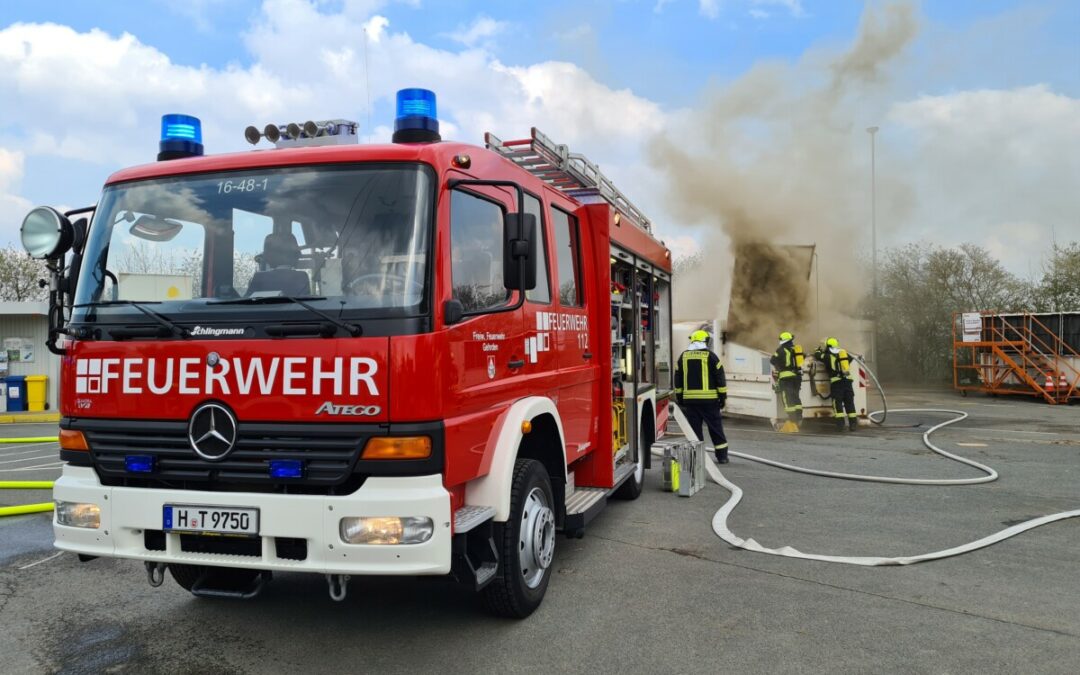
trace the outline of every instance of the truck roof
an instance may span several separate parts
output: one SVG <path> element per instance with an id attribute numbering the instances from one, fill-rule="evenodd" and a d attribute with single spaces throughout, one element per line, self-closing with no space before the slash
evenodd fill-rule
<path id="1" fill-rule="evenodd" d="M 470 157 L 471 166 L 465 173 L 475 176 L 496 177 L 517 182 L 535 195 L 544 190 L 551 196 L 577 207 L 598 202 L 600 197 L 579 199 L 552 186 L 500 154 L 482 147 L 461 142 L 445 141 L 425 144 L 363 144 L 256 150 L 154 162 L 118 170 L 107 179 L 106 186 L 132 181 L 172 176 L 276 167 L 363 162 L 424 162 L 436 167 L 450 167 L 456 155 L 465 154 Z M 671 269 L 670 253 L 663 244 L 638 224 L 624 217 L 623 222 L 631 227 L 612 227 L 611 235 L 614 240 L 670 273 Z"/>

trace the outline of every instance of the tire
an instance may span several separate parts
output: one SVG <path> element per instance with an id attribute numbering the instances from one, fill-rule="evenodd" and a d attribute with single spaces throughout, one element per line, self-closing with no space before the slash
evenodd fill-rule
<path id="1" fill-rule="evenodd" d="M 611 496 L 620 500 L 635 500 L 640 496 L 643 490 L 645 479 L 644 469 L 646 453 L 651 452 L 652 441 L 647 437 L 643 428 L 639 433 L 639 446 L 640 450 L 635 465 L 635 470 L 631 477 L 624 482 Z"/>
<path id="2" fill-rule="evenodd" d="M 553 495 L 550 479 L 543 465 L 535 460 L 517 459 L 512 480 L 510 514 L 506 523 L 495 523 L 495 543 L 499 547 L 500 567 L 498 575 L 482 592 L 483 600 L 488 610 L 495 615 L 510 618 L 526 618 L 541 604 L 549 583 L 555 543 L 555 513 Z"/>
<path id="3" fill-rule="evenodd" d="M 198 580 L 205 574 L 216 588 L 228 587 L 243 588 L 250 586 L 260 572 L 256 570 L 170 563 L 168 567 L 171 575 L 178 585 L 190 592 Z"/>

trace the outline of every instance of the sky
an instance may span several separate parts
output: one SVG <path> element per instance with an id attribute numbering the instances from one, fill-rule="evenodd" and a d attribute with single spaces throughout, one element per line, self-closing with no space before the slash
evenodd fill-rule
<path id="1" fill-rule="evenodd" d="M 730 227 L 731 212 L 698 197 L 713 190 L 711 159 L 724 167 L 714 178 L 766 196 L 774 185 L 795 208 L 772 215 L 790 221 L 785 228 L 765 227 L 790 243 L 825 243 L 865 257 L 870 247 L 870 138 L 864 129 L 874 125 L 878 249 L 920 241 L 949 246 L 971 241 L 989 248 L 1014 274 L 1038 278 L 1051 241 L 1080 241 L 1080 3 L 1074 0 L 874 2 L 840 0 L 623 0 L 526 2 L 333 0 L 216 0 L 48 3 L 6 0 L 0 36 L 0 245 L 17 240 L 21 218 L 32 205 L 81 206 L 96 202 L 105 178 L 121 167 L 154 160 L 161 114 L 180 111 L 202 118 L 207 153 L 243 151 L 246 125 L 343 117 L 358 120 L 365 141 L 387 141 L 392 127 L 394 91 L 415 85 L 436 91 L 444 138 L 482 144 L 485 130 L 505 139 L 525 137 L 533 126 L 595 161 L 648 216 L 677 256 L 701 251 L 712 256 L 717 232 Z M 825 236 L 823 213 L 835 209 L 843 237 Z M 841 66 L 854 68 L 856 84 L 834 92 Z M 689 192 L 683 155 L 691 156 L 699 180 Z M 738 204 L 769 214 L 767 199 Z M 816 211 L 801 228 L 798 204 Z M 868 54 L 895 36 L 882 58 Z"/>

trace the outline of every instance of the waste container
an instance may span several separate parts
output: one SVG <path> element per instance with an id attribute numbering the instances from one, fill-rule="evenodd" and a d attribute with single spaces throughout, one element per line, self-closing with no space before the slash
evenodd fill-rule
<path id="1" fill-rule="evenodd" d="M 7 407 L 7 412 L 17 412 L 26 411 L 25 376 L 13 375 L 5 377 L 7 389 L 6 395 Z"/>
<path id="2" fill-rule="evenodd" d="M 0 412 L 7 412 L 6 389 L 7 389 L 6 382 L 0 377 Z"/>
<path id="3" fill-rule="evenodd" d="M 32 411 L 44 411 L 47 406 L 47 375 L 31 375 L 25 377 L 26 399 L 27 410 Z"/>

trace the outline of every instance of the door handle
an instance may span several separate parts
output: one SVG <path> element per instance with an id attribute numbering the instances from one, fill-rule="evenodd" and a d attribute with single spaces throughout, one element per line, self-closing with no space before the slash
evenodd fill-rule
<path id="1" fill-rule="evenodd" d="M 525 364 L 525 362 L 522 358 L 521 360 L 512 360 L 508 362 L 508 367 L 512 369 L 522 368 Z"/>
<path id="2" fill-rule="evenodd" d="M 590 352 L 586 352 L 582 354 L 582 357 L 587 360 L 592 358 L 593 354 Z"/>

